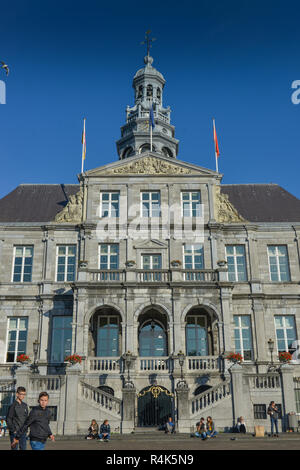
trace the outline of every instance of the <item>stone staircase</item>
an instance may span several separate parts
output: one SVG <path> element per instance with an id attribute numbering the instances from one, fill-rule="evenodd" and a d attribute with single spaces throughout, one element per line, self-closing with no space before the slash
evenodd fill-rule
<path id="1" fill-rule="evenodd" d="M 108 418 L 112 418 L 115 420 L 120 420 L 121 418 L 122 400 L 119 399 L 97 388 L 82 381 L 79 381 L 79 394 L 78 396 L 80 400 L 85 402 L 85 404 L 90 406 L 94 409 L 96 409 L 101 412 L 102 411 L 104 416 Z"/>
<path id="2" fill-rule="evenodd" d="M 198 395 L 191 401 L 190 410 L 190 416 L 193 421 L 198 421 L 204 413 L 207 417 L 208 412 L 214 414 L 214 416 L 219 415 L 220 408 L 224 408 L 225 403 L 229 403 L 232 397 L 231 386 L 230 380 L 225 380 L 206 391 Z"/>

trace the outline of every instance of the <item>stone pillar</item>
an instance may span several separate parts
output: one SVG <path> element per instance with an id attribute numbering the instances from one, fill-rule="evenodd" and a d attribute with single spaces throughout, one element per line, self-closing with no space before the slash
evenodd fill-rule
<path id="1" fill-rule="evenodd" d="M 29 366 L 28 366 L 24 364 L 17 368 L 15 373 L 16 379 L 16 389 L 21 386 L 26 388 L 27 394 L 31 391 L 29 389 L 30 385 L 30 381 L 31 373 Z"/>
<path id="2" fill-rule="evenodd" d="M 134 431 L 135 425 L 135 410 L 136 390 L 134 387 L 130 388 L 122 388 L 122 410 L 123 416 L 122 414 L 121 432 L 124 434 L 128 434 Z"/>
<path id="3" fill-rule="evenodd" d="M 74 365 L 66 368 L 66 375 L 65 398 L 65 410 L 64 431 L 64 435 L 77 435 L 77 425 L 78 417 L 77 419 L 78 396 L 78 390 L 79 378 L 81 373 L 81 369 L 79 364 Z"/>
<path id="4" fill-rule="evenodd" d="M 232 288 L 222 287 L 220 289 L 220 297 L 222 314 L 223 334 L 224 352 L 227 351 L 227 352 L 232 350 L 231 337 L 231 300 L 232 296 L 231 289 Z"/>
<path id="5" fill-rule="evenodd" d="M 250 401 L 249 391 L 246 394 L 243 385 L 243 367 L 239 364 L 236 363 L 229 369 L 231 374 L 232 384 L 232 390 L 233 412 L 233 424 L 237 423 L 237 417 L 243 416 L 246 421 L 250 418 L 249 414 L 251 413 L 252 407 Z"/>
<path id="6" fill-rule="evenodd" d="M 265 314 L 263 302 L 263 299 L 258 297 L 252 299 L 252 306 L 254 317 L 255 329 L 255 333 L 257 353 L 257 361 L 265 361 L 270 359 L 267 355 L 267 344 L 268 338 L 267 333 L 265 327 Z"/>
<path id="7" fill-rule="evenodd" d="M 190 433 L 191 429 L 190 418 L 189 389 L 187 384 L 181 384 L 176 388 L 177 406 L 177 428 L 179 433 Z"/>
<path id="8" fill-rule="evenodd" d="M 296 412 L 295 394 L 294 390 L 293 371 L 294 369 L 292 365 L 288 364 L 284 364 L 281 368 L 280 373 L 281 373 L 282 395 L 282 431 L 286 431 L 288 427 L 288 413 L 292 412 Z"/>

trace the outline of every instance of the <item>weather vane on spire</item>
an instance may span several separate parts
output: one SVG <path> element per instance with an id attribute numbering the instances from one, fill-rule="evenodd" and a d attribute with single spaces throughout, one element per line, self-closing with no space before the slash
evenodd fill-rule
<path id="1" fill-rule="evenodd" d="M 141 42 L 141 45 L 147 44 L 147 56 L 149 56 L 150 49 L 152 46 L 152 42 L 153 42 L 157 39 L 155 38 L 151 38 L 149 37 L 151 32 L 151 30 L 147 30 L 146 32 L 145 41 Z"/>

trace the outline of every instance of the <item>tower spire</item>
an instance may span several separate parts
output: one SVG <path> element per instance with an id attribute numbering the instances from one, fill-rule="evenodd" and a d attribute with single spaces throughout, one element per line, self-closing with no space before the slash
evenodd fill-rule
<path id="1" fill-rule="evenodd" d="M 120 159 L 141 155 L 145 152 L 152 152 L 172 158 L 176 158 L 178 151 L 178 141 L 175 137 L 175 128 L 171 125 L 170 118 L 171 108 L 163 106 L 163 92 L 165 80 L 162 74 L 152 66 L 153 59 L 150 55 L 150 49 L 155 39 L 150 37 L 151 30 L 147 30 L 145 36 L 145 40 L 140 44 L 145 44 L 147 48 L 147 54 L 144 58 L 144 62 L 145 66 L 137 71 L 133 79 L 134 99 L 134 103 L 133 107 L 127 106 L 126 113 L 126 123 L 121 128 L 121 138 L 116 142 L 118 154 Z M 152 112 L 153 131 L 149 129 L 150 113 Z"/>
<path id="2" fill-rule="evenodd" d="M 153 42 L 157 39 L 155 38 L 150 38 L 150 36 L 151 30 L 147 30 L 145 34 L 145 41 L 142 41 L 141 44 L 142 45 L 146 44 L 147 46 L 147 55 L 149 58 L 150 54 L 150 49 L 152 46 L 152 42 Z"/>

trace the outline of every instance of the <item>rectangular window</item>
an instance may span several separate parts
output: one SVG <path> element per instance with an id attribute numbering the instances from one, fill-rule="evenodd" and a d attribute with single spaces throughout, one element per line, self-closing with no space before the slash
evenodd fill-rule
<path id="1" fill-rule="evenodd" d="M 253 360 L 253 347 L 252 340 L 251 321 L 251 317 L 247 315 L 234 315 L 234 330 L 235 348 L 235 352 L 241 354 L 244 360 Z"/>
<path id="2" fill-rule="evenodd" d="M 14 259 L 13 278 L 13 282 L 31 282 L 32 280 L 33 253 L 33 246 L 14 246 Z"/>
<path id="3" fill-rule="evenodd" d="M 100 211 L 101 217 L 112 217 L 116 218 L 119 217 L 119 200 L 120 196 L 119 192 L 101 192 L 100 195 Z"/>
<path id="4" fill-rule="evenodd" d="M 76 258 L 76 245 L 61 245 L 57 246 L 56 277 L 56 282 L 71 282 L 75 280 Z"/>
<path id="5" fill-rule="evenodd" d="M 296 388 L 294 391 L 295 393 L 296 412 L 299 413 L 300 413 L 300 388 Z M 297 386 L 299 387 L 299 385 Z"/>
<path id="6" fill-rule="evenodd" d="M 188 245 L 190 244 L 183 244 L 183 250 L 184 270 L 204 270 L 204 259 L 203 244 Z M 184 275 L 186 280 L 194 281 L 199 280 L 204 280 L 204 273 L 186 272 Z"/>
<path id="7" fill-rule="evenodd" d="M 141 213 L 142 217 L 148 218 L 151 217 L 160 217 L 160 193 L 158 192 L 150 191 L 148 192 L 141 192 Z"/>
<path id="8" fill-rule="evenodd" d="M 200 191 L 190 191 L 188 192 L 181 192 L 181 198 L 182 216 L 185 217 L 200 217 L 201 215 L 201 202 Z"/>
<path id="9" fill-rule="evenodd" d="M 8 319 L 7 345 L 6 362 L 16 362 L 17 357 L 21 354 L 26 354 L 27 335 L 28 329 L 28 319 L 25 317 L 12 317 Z"/>
<path id="10" fill-rule="evenodd" d="M 99 266 L 100 270 L 119 270 L 119 244 L 99 244 Z M 118 281 L 120 276 L 119 272 L 111 272 L 113 273 L 105 272 L 100 273 L 100 277 L 102 281 Z"/>
<path id="11" fill-rule="evenodd" d="M 97 357 L 114 357 L 119 356 L 119 345 L 120 331 L 119 318 L 116 316 L 104 316 L 100 315 L 98 318 L 97 344 Z"/>
<path id="12" fill-rule="evenodd" d="M 268 246 L 269 269 L 271 281 L 277 282 L 281 282 L 290 281 L 289 265 L 288 260 L 287 246 L 283 245 L 279 245 L 277 246 Z"/>
<path id="13" fill-rule="evenodd" d="M 246 263 L 245 248 L 243 245 L 226 245 L 226 256 L 228 268 L 228 281 L 235 282 L 242 282 L 247 281 Z"/>
<path id="14" fill-rule="evenodd" d="M 278 352 L 283 352 L 288 351 L 292 354 L 294 352 L 293 343 L 297 341 L 296 329 L 295 324 L 295 320 L 294 316 L 275 316 L 275 326 Z"/>
<path id="15" fill-rule="evenodd" d="M 267 419 L 267 415 L 266 404 L 255 404 L 253 405 L 254 413 L 254 419 L 259 420 L 263 419 Z"/>
<path id="16" fill-rule="evenodd" d="M 162 268 L 162 259 L 161 254 L 147 254 L 143 255 L 142 256 L 142 269 L 147 270 L 161 270 Z M 143 281 L 160 281 L 161 279 L 161 271 L 157 271 L 159 272 L 143 273 Z"/>
<path id="17" fill-rule="evenodd" d="M 64 362 L 66 356 L 71 355 L 72 329 L 72 316 L 54 316 L 52 324 L 52 338 L 51 357 L 51 361 L 60 363 Z"/>

